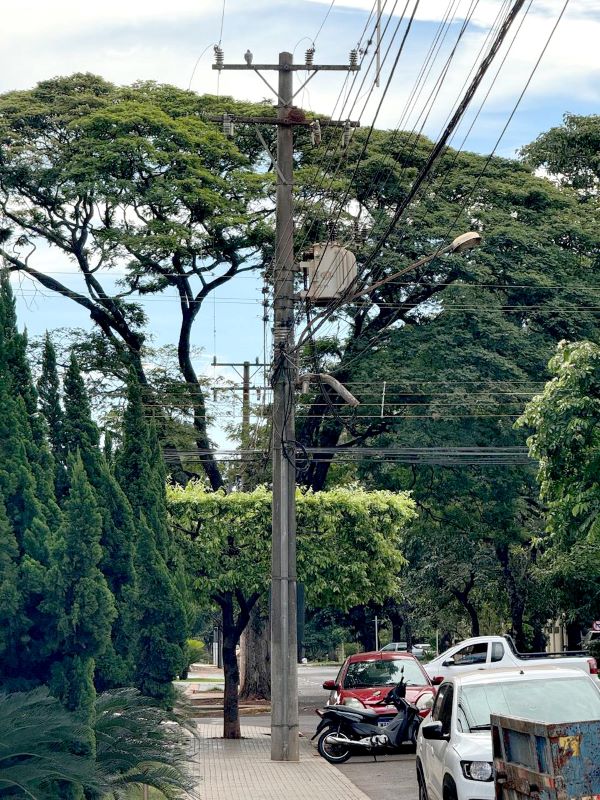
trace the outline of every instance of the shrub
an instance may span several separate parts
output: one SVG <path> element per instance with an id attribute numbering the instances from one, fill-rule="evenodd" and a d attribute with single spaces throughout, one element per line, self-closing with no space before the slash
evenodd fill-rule
<path id="1" fill-rule="evenodd" d="M 185 655 L 185 667 L 181 677 L 183 679 L 187 678 L 190 666 L 196 663 L 203 662 L 206 656 L 206 648 L 203 641 L 196 639 L 188 639 L 186 644 Z"/>

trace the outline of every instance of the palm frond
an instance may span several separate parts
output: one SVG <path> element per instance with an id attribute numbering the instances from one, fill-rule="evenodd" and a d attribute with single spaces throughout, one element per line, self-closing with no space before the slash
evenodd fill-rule
<path id="1" fill-rule="evenodd" d="M 122 688 L 101 693 L 96 699 L 96 754 L 97 762 L 103 773 L 110 776 L 108 797 L 118 800 L 127 796 L 127 790 L 133 787 L 149 786 L 155 789 L 168 800 L 192 794 L 195 782 L 191 775 L 192 752 L 191 743 L 191 723 L 179 718 L 179 714 L 156 706 L 154 701 L 132 688 Z"/>
<path id="2" fill-rule="evenodd" d="M 44 800 L 53 796 L 56 780 L 74 783 L 93 791 L 100 789 L 93 759 L 70 751 L 71 746 L 84 736 L 85 727 L 76 716 L 66 711 L 58 701 L 50 695 L 46 687 L 27 692 L 0 693 L 0 799 L 26 796 L 34 800 Z"/>

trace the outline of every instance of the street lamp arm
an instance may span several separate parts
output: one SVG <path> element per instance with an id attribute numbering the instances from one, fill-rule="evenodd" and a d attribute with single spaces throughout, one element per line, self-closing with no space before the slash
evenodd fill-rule
<path id="1" fill-rule="evenodd" d="M 373 284 L 369 285 L 350 295 L 339 298 L 333 309 L 328 309 L 309 323 L 299 336 L 298 347 L 304 340 L 305 335 L 314 334 L 318 328 L 322 326 L 331 313 L 344 305 L 372 292 L 421 266 L 425 265 L 439 256 L 448 253 L 460 253 L 481 245 L 481 234 L 471 231 L 457 236 L 451 243 L 429 255 L 421 258 L 402 269 Z"/>
<path id="2" fill-rule="evenodd" d="M 317 379 L 321 382 L 330 386 L 346 403 L 352 407 L 357 407 L 361 402 L 350 393 L 339 381 L 329 374 L 323 373 L 307 373 L 299 376 L 298 380 L 303 386 L 307 386 L 308 382 L 312 379 Z"/>
<path id="3" fill-rule="evenodd" d="M 432 254 L 419 259 L 403 269 L 375 283 L 365 287 L 348 298 L 345 302 L 351 302 L 361 296 L 370 293 L 384 285 L 413 270 L 428 263 L 441 255 L 448 253 L 459 253 L 478 246 L 481 244 L 481 235 L 475 232 L 467 232 L 457 237 L 448 245 L 436 251 Z"/>

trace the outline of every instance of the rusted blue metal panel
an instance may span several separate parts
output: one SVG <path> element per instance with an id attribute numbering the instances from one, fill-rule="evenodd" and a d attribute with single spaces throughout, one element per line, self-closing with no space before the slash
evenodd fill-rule
<path id="1" fill-rule="evenodd" d="M 600 800 L 600 720 L 570 723 L 540 723 L 514 718 L 491 715 L 497 797 L 510 800 Z"/>

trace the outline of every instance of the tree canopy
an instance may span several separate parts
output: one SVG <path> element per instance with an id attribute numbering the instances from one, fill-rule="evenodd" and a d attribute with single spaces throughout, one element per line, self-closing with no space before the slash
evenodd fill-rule
<path id="1" fill-rule="evenodd" d="M 546 507 L 547 528 L 550 535 L 543 565 L 550 570 L 551 585 L 560 592 L 556 609 L 584 624 L 591 624 L 600 605 L 600 346 L 586 341 L 574 343 L 561 342 L 549 365 L 552 378 L 541 393 L 530 401 L 519 423 L 533 431 L 528 439 L 531 454 L 539 460 L 538 478 L 540 486 L 540 496 Z"/>

